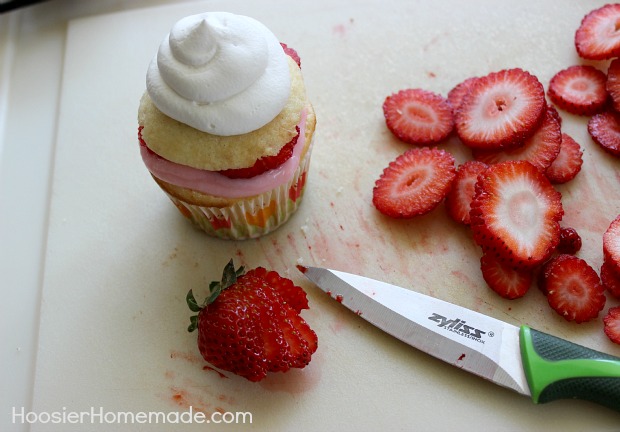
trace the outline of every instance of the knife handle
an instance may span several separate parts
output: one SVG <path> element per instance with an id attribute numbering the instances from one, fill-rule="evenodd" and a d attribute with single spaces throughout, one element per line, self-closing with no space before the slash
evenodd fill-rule
<path id="1" fill-rule="evenodd" d="M 524 325 L 520 329 L 520 348 L 525 372 L 534 403 L 544 403 L 560 399 L 578 399 L 587 400 L 620 412 L 620 358 L 590 349 L 530 328 Z"/>

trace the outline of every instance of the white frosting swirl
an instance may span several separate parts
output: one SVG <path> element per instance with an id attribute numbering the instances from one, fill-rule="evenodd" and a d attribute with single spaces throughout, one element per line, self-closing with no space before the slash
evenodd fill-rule
<path id="1" fill-rule="evenodd" d="M 146 83 L 149 95 L 159 110 L 172 118 L 204 132 L 224 136 L 243 134 L 258 129 L 273 120 L 284 107 L 289 97 L 291 80 L 286 56 L 277 38 L 261 23 L 251 18 L 224 12 L 210 12 L 186 17 L 177 22 L 162 43 L 147 72 Z"/>

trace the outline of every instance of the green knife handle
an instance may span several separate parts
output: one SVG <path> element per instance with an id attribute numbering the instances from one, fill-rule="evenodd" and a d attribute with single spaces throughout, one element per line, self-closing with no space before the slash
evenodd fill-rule
<path id="1" fill-rule="evenodd" d="M 520 329 L 520 347 L 525 372 L 534 403 L 544 403 L 559 399 L 579 399 L 591 401 L 615 410 L 620 411 L 620 358 L 616 357 L 590 349 L 530 328 L 524 325 Z"/>

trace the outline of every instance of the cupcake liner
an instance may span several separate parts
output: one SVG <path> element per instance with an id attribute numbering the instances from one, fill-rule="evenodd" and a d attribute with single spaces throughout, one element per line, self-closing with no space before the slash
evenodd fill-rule
<path id="1" fill-rule="evenodd" d="M 272 231 L 284 224 L 297 209 L 301 203 L 305 189 L 307 174 L 309 169 L 311 150 L 311 145 L 305 156 L 292 177 L 289 181 L 274 189 L 250 198 L 240 200 L 230 207 L 205 207 L 188 203 L 167 193 L 166 194 L 183 215 L 208 234 L 217 238 L 240 240 L 259 237 Z"/>

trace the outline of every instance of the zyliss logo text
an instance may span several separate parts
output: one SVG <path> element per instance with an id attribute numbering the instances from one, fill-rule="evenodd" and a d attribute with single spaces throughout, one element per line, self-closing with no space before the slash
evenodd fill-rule
<path id="1" fill-rule="evenodd" d="M 461 336 L 474 340 L 480 343 L 485 343 L 482 338 L 486 333 L 486 332 L 475 328 L 465 323 L 467 322 L 458 318 L 454 319 L 449 319 L 436 313 L 433 313 L 428 319 L 434 322 L 438 323 L 438 327 L 442 328 L 460 335 Z"/>

